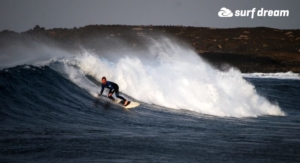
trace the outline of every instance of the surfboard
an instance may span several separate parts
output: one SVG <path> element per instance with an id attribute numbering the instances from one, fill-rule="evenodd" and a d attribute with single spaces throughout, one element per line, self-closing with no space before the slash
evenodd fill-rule
<path id="1" fill-rule="evenodd" d="M 134 108 L 140 105 L 140 103 L 132 101 L 129 101 L 129 104 L 126 106 L 124 106 L 124 103 L 125 101 L 119 99 L 115 99 L 114 102 L 115 103 L 125 108 L 125 109 L 129 109 Z"/>
<path id="2" fill-rule="evenodd" d="M 124 102 L 126 102 L 122 100 L 117 98 L 118 99 L 112 100 L 106 97 L 104 99 L 104 96 L 101 96 L 95 95 L 96 98 L 102 98 L 104 100 L 112 101 L 114 103 L 126 109 L 129 109 L 134 108 L 140 105 L 140 103 L 132 101 L 129 101 L 129 104 L 126 106 L 124 106 Z"/>

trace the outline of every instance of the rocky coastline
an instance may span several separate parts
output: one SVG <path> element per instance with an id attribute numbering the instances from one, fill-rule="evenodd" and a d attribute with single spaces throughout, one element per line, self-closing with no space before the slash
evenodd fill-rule
<path id="1" fill-rule="evenodd" d="M 121 40 L 131 48 L 136 49 L 143 48 L 146 44 L 149 35 L 154 38 L 165 35 L 175 39 L 180 40 L 190 46 L 203 58 L 221 70 L 228 65 L 234 66 L 244 73 L 259 72 L 286 72 L 291 71 L 296 73 L 300 73 L 300 29 L 289 30 L 285 30 L 262 27 L 250 28 L 238 28 L 222 29 L 199 27 L 169 26 L 137 26 L 115 25 L 93 25 L 77 28 L 75 27 L 70 29 L 62 28 L 46 29 L 37 25 L 32 29 L 19 33 L 7 30 L 0 32 L 0 50 L 6 48 L 20 45 L 31 46 L 29 42 L 41 42 L 50 45 L 57 46 L 66 50 L 75 51 L 83 47 L 97 52 L 105 49 L 108 45 L 112 45 L 118 48 L 119 44 L 117 40 Z"/>

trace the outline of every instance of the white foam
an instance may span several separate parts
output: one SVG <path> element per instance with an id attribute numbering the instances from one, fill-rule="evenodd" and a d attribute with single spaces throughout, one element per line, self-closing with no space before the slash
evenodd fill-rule
<path id="1" fill-rule="evenodd" d="M 262 115 L 286 115 L 281 110 L 277 104 L 272 104 L 263 97 L 258 95 L 252 85 L 246 81 L 238 70 L 231 69 L 227 72 L 221 72 L 213 68 L 202 60 L 193 50 L 180 46 L 169 39 L 165 38 L 159 41 L 153 40 L 148 49 L 142 54 L 132 55 L 133 51 L 123 51 L 122 54 L 114 54 L 116 57 L 115 61 L 107 60 L 96 55 L 86 52 L 80 56 L 57 61 L 64 64 L 65 68 L 56 70 L 66 73 L 72 81 L 90 92 L 94 96 L 99 92 L 100 88 L 96 86 L 85 78 L 84 73 L 92 76 L 100 82 L 103 75 L 109 80 L 115 82 L 119 85 L 120 91 L 138 100 L 146 103 L 158 105 L 174 109 L 184 109 L 210 115 L 220 116 L 241 117 L 254 117 Z"/>
<path id="2" fill-rule="evenodd" d="M 300 80 L 300 78 L 299 74 L 291 72 L 282 72 L 280 73 L 243 73 L 243 76 L 249 78 L 265 78 L 282 79 L 289 79 Z"/>

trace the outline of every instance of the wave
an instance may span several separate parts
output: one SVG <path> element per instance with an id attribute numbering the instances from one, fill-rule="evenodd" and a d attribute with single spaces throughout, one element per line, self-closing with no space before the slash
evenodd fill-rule
<path id="1" fill-rule="evenodd" d="M 145 103 L 152 104 L 174 109 L 183 109 L 205 114 L 217 116 L 236 117 L 254 117 L 264 115 L 272 115 L 281 116 L 285 114 L 277 104 L 272 104 L 265 98 L 257 94 L 254 86 L 245 80 L 240 72 L 233 68 L 226 72 L 222 72 L 215 69 L 207 63 L 202 60 L 193 50 L 185 46 L 179 44 L 167 38 L 162 38 L 158 40 L 151 40 L 147 49 L 143 51 L 124 51 L 108 55 L 98 55 L 87 51 L 78 56 L 67 58 L 53 60 L 47 63 L 51 68 L 59 72 L 95 97 L 99 92 L 100 88 L 86 76 L 92 77 L 95 81 L 100 82 L 103 75 L 109 80 L 116 82 L 119 86 L 121 92 L 137 100 Z M 110 56 L 110 59 L 105 58 L 101 56 Z"/>
<path id="2" fill-rule="evenodd" d="M 243 73 L 242 75 L 247 78 L 264 78 L 281 79 L 287 79 L 300 80 L 300 78 L 299 74 L 291 72 L 282 72 L 280 73 Z"/>
<path id="3" fill-rule="evenodd" d="M 0 72 L 0 113 L 1 121 L 7 121 L 12 125 L 16 123 L 19 125 L 26 125 L 34 123 L 45 124 L 50 122 L 56 125 L 60 122 L 74 121 L 74 118 L 69 117 L 77 117 L 83 109 L 87 109 L 88 104 L 94 99 L 89 94 L 73 83 L 65 78 L 60 74 L 47 66 L 39 67 L 27 65 L 24 66 L 19 66 L 12 68 L 5 69 Z M 81 117 L 86 120 L 88 120 L 84 116 Z"/>

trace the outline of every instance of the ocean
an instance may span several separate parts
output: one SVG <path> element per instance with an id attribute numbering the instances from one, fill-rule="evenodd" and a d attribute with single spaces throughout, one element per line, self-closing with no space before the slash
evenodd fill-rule
<path id="1" fill-rule="evenodd" d="M 175 43 L 168 39 L 163 39 L 159 41 L 155 41 L 143 52 L 123 51 L 119 53 L 96 54 L 92 52 L 86 51 L 80 53 L 60 56 L 52 55 L 51 48 L 47 54 L 48 58 L 37 59 L 24 63 L 15 62 L 1 69 L 0 78 L 0 162 L 73 162 L 185 162 L 237 162 L 266 162 L 275 163 L 284 162 L 295 163 L 300 161 L 300 76 L 291 72 L 268 74 L 259 73 L 245 74 L 234 68 L 223 71 L 218 70 L 200 58 L 193 50 Z M 113 103 L 105 98 L 96 98 L 101 88 L 100 83 L 102 76 L 118 84 L 122 95 L 131 100 L 142 104 L 134 109 L 127 110 Z M 38 55 L 33 52 L 32 57 Z M 108 95 L 106 90 L 103 95 Z M 10 59 L 16 61 L 16 57 Z"/>

